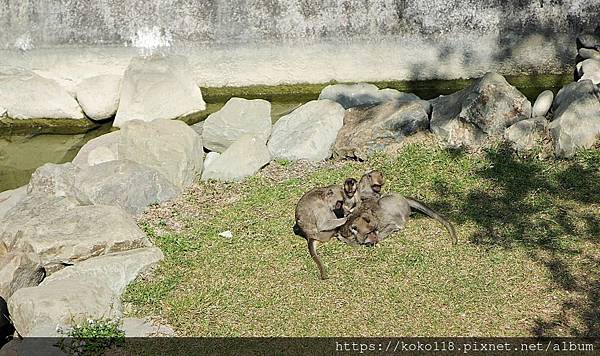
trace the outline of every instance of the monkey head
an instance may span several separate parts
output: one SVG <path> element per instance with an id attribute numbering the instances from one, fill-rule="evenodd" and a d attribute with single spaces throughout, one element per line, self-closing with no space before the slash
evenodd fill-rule
<path id="1" fill-rule="evenodd" d="M 350 230 L 355 240 L 360 244 L 369 245 L 373 245 L 379 241 L 378 237 L 377 226 L 377 221 L 375 216 L 372 212 L 367 210 L 362 212 L 352 221 L 350 226 Z"/>
<path id="2" fill-rule="evenodd" d="M 344 193 L 348 198 L 352 198 L 355 194 L 358 188 L 358 182 L 353 178 L 348 178 L 344 181 L 343 190 L 344 188 Z"/>
<path id="3" fill-rule="evenodd" d="M 385 183 L 382 171 L 374 170 L 367 173 L 370 183 L 372 190 L 377 193 L 380 193 L 383 185 Z"/>

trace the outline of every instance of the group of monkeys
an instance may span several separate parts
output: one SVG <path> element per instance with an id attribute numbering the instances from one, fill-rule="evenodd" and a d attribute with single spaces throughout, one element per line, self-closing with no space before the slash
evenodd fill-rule
<path id="1" fill-rule="evenodd" d="M 441 222 L 448 231 L 451 236 L 453 244 L 457 243 L 457 237 L 453 226 L 448 220 L 421 202 L 395 194 L 382 195 L 382 188 L 384 184 L 383 172 L 373 170 L 364 174 L 358 182 L 353 178 L 347 178 L 342 186 L 337 185 L 315 188 L 304 194 L 297 203 L 295 214 L 295 223 L 293 230 L 295 234 L 303 237 L 307 240 L 309 253 L 319 268 L 321 279 L 327 279 L 327 274 L 323 264 L 316 250 L 317 242 L 326 242 L 335 237 L 346 244 L 373 246 L 395 232 L 403 228 L 413 209 L 421 212 Z"/>

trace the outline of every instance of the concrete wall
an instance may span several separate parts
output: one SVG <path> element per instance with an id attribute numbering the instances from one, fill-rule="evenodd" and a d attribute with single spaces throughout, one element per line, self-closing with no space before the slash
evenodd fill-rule
<path id="1" fill-rule="evenodd" d="M 247 0 L 0 0 L 0 70 L 21 66 L 69 82 L 76 82 L 84 77 L 102 73 L 122 73 L 133 55 L 158 52 L 185 54 L 191 60 L 198 84 L 212 86 L 339 81 L 363 81 L 475 77 L 493 69 L 507 75 L 534 72 L 554 73 L 570 71 L 575 53 L 574 35 L 579 31 L 599 25 L 600 0 Z"/>

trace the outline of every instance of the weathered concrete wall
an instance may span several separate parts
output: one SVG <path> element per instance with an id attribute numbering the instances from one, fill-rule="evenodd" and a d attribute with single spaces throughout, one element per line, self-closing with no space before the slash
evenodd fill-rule
<path id="1" fill-rule="evenodd" d="M 599 25 L 600 0 L 289 0 L 0 0 L 0 70 L 17 66 L 36 70 L 40 73 L 74 82 L 84 77 L 102 73 L 121 73 L 133 55 L 155 51 L 170 52 L 187 55 L 194 66 L 198 84 L 212 86 L 306 82 L 421 79 L 473 77 L 492 70 L 507 74 L 538 72 L 554 73 L 568 71 L 575 55 L 574 35 L 581 30 Z"/>

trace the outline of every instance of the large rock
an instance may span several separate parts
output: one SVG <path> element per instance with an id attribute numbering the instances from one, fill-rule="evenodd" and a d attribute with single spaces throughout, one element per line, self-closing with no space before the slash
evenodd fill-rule
<path id="1" fill-rule="evenodd" d="M 119 206 L 132 215 L 139 215 L 150 205 L 166 201 L 175 198 L 181 191 L 155 169 L 127 160 L 119 160 L 102 163 L 82 169 L 75 176 L 75 185 L 92 204 L 101 205 L 110 205 Z"/>
<path id="2" fill-rule="evenodd" d="M 118 154 L 117 150 L 121 132 L 117 131 L 102 135 L 87 142 L 79 151 L 76 156 L 72 161 L 73 164 L 80 167 L 92 166 L 98 164 L 118 159 Z"/>
<path id="3" fill-rule="evenodd" d="M 587 59 L 582 62 L 578 64 L 578 69 L 581 76 L 578 81 L 591 80 L 595 85 L 600 84 L 600 59 Z"/>
<path id="4" fill-rule="evenodd" d="M 83 110 L 88 117 L 93 120 L 103 120 L 111 118 L 116 114 L 119 104 L 121 81 L 121 76 L 115 75 L 99 75 L 82 80 L 76 87 L 76 97 Z"/>
<path id="5" fill-rule="evenodd" d="M 52 197 L 72 197 L 76 199 L 81 203 L 85 204 L 89 204 L 90 202 L 80 188 L 75 182 L 75 178 L 81 169 L 69 162 L 61 164 L 47 163 L 35 170 L 27 187 L 27 194 L 32 195 Z"/>
<path id="6" fill-rule="evenodd" d="M 505 132 L 505 139 L 515 151 L 527 153 L 532 151 L 542 146 L 547 136 L 547 128 L 548 122 L 543 116 L 520 121 L 507 128 Z"/>
<path id="7" fill-rule="evenodd" d="M 46 269 L 48 273 L 52 273 L 66 264 L 82 261 L 95 256 L 142 247 L 150 246 L 150 242 L 131 217 L 119 207 L 102 205 L 80 206 L 78 201 L 73 198 L 63 197 L 58 198 L 31 196 L 24 199 L 20 204 L 9 211 L 0 223 L 0 239 L 5 243 L 9 250 L 31 248 L 41 258 L 41 263 Z"/>
<path id="8" fill-rule="evenodd" d="M 57 336 L 55 331 L 52 335 L 40 335 L 36 331 L 52 332 L 57 326 L 67 326 L 78 323 L 84 322 L 88 319 L 122 317 L 122 309 L 120 298 L 128 284 L 135 280 L 139 275 L 158 263 L 164 257 L 159 248 L 144 248 L 125 252 L 112 254 L 94 258 L 64 269 L 48 277 L 37 287 L 20 289 L 11 297 L 8 303 L 12 318 L 16 328 L 25 336 Z"/>
<path id="9" fill-rule="evenodd" d="M 0 254 L 0 296 L 7 300 L 19 289 L 27 287 L 37 286 L 45 277 L 45 269 L 41 266 L 39 258 L 31 250 L 22 249 L 24 250 L 16 250 L 8 251 L 4 254 Z M 0 244 L 4 246 L 4 243 L 0 241 Z"/>
<path id="10" fill-rule="evenodd" d="M 448 147 L 476 147 L 482 145 L 488 136 L 499 136 L 503 134 L 505 129 L 518 121 L 530 118 L 532 106 L 525 96 L 507 82 L 501 75 L 494 73 L 488 73 L 468 87 L 460 91 L 447 96 L 441 96 L 432 100 L 432 114 L 430 124 L 432 132 L 443 139 Z"/>
<path id="11" fill-rule="evenodd" d="M 255 137 L 266 143 L 271 131 L 271 104 L 267 101 L 260 99 L 250 100 L 239 98 L 231 98 L 223 107 L 222 109 L 208 116 L 204 123 L 202 136 L 204 147 L 216 152 L 222 153 L 242 136 L 247 134 Z"/>
<path id="12" fill-rule="evenodd" d="M 554 120 L 548 125 L 553 138 L 555 146 L 555 154 L 560 157 L 570 157 L 574 155 L 579 148 L 589 148 L 593 146 L 600 134 L 600 89 L 589 80 L 585 80 L 573 83 L 562 88 L 558 93 L 554 102 Z"/>
<path id="13" fill-rule="evenodd" d="M 27 186 L 24 186 L 11 190 L 0 192 L 0 221 L 3 219 L 7 212 L 19 203 L 26 197 L 27 193 Z"/>
<path id="14" fill-rule="evenodd" d="M 532 117 L 545 117 L 552 105 L 553 100 L 554 96 L 553 92 L 549 90 L 545 90 L 539 94 L 533 106 L 532 111 Z"/>
<path id="15" fill-rule="evenodd" d="M 84 115 L 77 101 L 62 87 L 53 80 L 44 78 L 31 72 L 21 72 L 5 75 L 0 75 L 0 107 L 3 107 L 6 111 L 5 115 L 14 119 L 83 119 Z"/>
<path id="16" fill-rule="evenodd" d="M 600 34 L 597 30 L 593 32 L 586 31 L 581 33 L 577 35 L 576 40 L 577 49 L 585 48 L 592 49 L 600 50 Z"/>
<path id="17" fill-rule="evenodd" d="M 344 124 L 337 137 L 334 148 L 334 153 L 339 156 L 365 160 L 373 153 L 386 150 L 393 150 L 408 136 L 420 131 L 428 130 L 429 124 L 429 118 L 422 105 L 415 100 L 407 102 L 396 100 L 391 100 L 376 106 L 368 107 L 360 107 L 348 109 L 344 117 Z"/>
<path id="18" fill-rule="evenodd" d="M 330 158 L 332 154 L 332 148 L 338 133 L 343 125 L 344 109 L 339 103 L 326 99 L 308 102 L 276 122 L 273 128 L 268 147 L 273 157 L 278 159 L 299 160 L 320 161 Z"/>
<path id="19" fill-rule="evenodd" d="M 578 53 L 582 60 L 583 59 L 593 59 L 600 60 L 600 50 L 591 49 L 587 48 L 583 48 L 579 49 Z"/>
<path id="20" fill-rule="evenodd" d="M 271 158 L 270 153 L 265 144 L 262 137 L 258 138 L 248 135 L 244 135 L 211 163 L 207 167 L 202 176 L 203 180 L 213 179 L 224 181 L 239 181 L 254 174 L 261 168 L 270 162 Z"/>
<path id="21" fill-rule="evenodd" d="M 390 100 L 405 100 L 403 101 L 419 100 L 419 97 L 411 93 L 404 93 L 394 89 L 380 89 L 375 85 L 367 83 L 359 83 L 355 84 L 336 84 L 325 87 L 321 92 L 319 96 L 319 100 L 327 99 L 338 102 L 346 109 L 358 106 L 378 104 Z"/>
<path id="22" fill-rule="evenodd" d="M 200 89 L 193 80 L 193 76 L 185 57 L 177 56 L 153 56 L 149 57 L 139 57 L 133 58 L 123 77 L 119 106 L 113 126 L 120 127 L 127 121 L 133 120 L 152 121 L 158 119 L 173 119 L 195 113 L 206 109 L 206 105 L 202 97 Z"/>
<path id="23" fill-rule="evenodd" d="M 118 146 L 118 158 L 130 160 L 155 169 L 181 190 L 190 185 L 202 171 L 204 153 L 201 139 L 194 130 L 181 121 L 175 120 L 157 120 L 150 122 L 145 122 L 136 120 L 129 122 L 121 128 Z"/>

